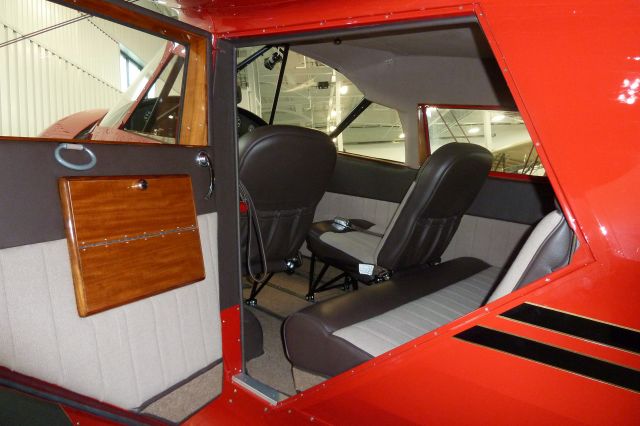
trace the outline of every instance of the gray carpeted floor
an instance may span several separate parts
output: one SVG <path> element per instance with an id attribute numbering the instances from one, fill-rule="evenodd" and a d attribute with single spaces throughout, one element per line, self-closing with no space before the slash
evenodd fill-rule
<path id="1" fill-rule="evenodd" d="M 284 353 L 281 335 L 282 322 L 289 315 L 312 304 L 305 299 L 308 289 L 309 259 L 305 258 L 301 267 L 294 274 L 277 273 L 257 297 L 259 304 L 255 307 L 242 306 L 246 309 L 251 309 L 260 322 L 263 330 L 264 344 L 264 355 L 247 362 L 247 371 L 249 375 L 267 385 L 287 395 L 293 395 L 295 391 L 291 366 Z M 221 393 L 222 365 L 219 364 L 145 408 L 143 413 L 164 418 L 177 423 L 184 419 Z M 316 294 L 316 301 L 322 301 L 345 293 L 342 289 L 338 288 Z M 340 272 L 330 267 L 322 282 L 326 282 L 340 273 Z M 244 296 L 248 297 L 250 290 L 245 283 Z M 320 271 L 322 264 L 317 261 L 316 274 Z"/>
<path id="2" fill-rule="evenodd" d="M 263 330 L 264 354 L 254 359 L 247 362 L 247 373 L 252 377 L 287 395 L 293 395 L 295 392 L 291 369 L 291 365 L 284 355 L 280 331 L 282 323 L 282 320 L 260 310 L 252 308 L 246 308 L 252 310 L 260 322 Z"/>
<path id="3" fill-rule="evenodd" d="M 245 305 L 245 309 L 251 309 L 260 322 L 263 329 L 264 345 L 265 354 L 247 363 L 247 372 L 254 378 L 287 395 L 293 395 L 295 391 L 291 369 L 291 365 L 284 354 L 281 332 L 283 320 L 289 315 L 312 304 L 305 299 L 308 289 L 309 259 L 304 259 L 303 264 L 294 274 L 279 273 L 274 276 L 257 297 L 258 303 L 256 307 L 249 307 Z M 338 288 L 316 294 L 316 301 L 322 301 L 345 293 L 342 289 Z M 326 282 L 341 272 L 330 267 L 322 282 Z M 246 284 L 244 291 L 244 296 L 249 297 L 250 289 Z M 316 262 L 316 273 L 321 269 L 322 263 Z"/>
<path id="4" fill-rule="evenodd" d="M 173 422 L 178 423 L 196 411 L 219 395 L 222 389 L 222 373 L 223 375 L 222 362 L 214 367 L 200 375 L 151 404 L 143 410 L 143 413 L 167 419 Z"/>

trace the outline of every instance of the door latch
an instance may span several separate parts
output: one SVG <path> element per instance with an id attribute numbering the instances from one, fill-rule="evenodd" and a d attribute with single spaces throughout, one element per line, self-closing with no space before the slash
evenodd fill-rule
<path id="1" fill-rule="evenodd" d="M 211 199 L 213 194 L 215 177 L 212 162 L 207 152 L 203 151 L 199 151 L 196 157 L 196 164 L 201 167 L 208 167 L 209 171 L 209 177 L 210 179 L 208 191 L 204 198 L 205 199 Z"/>

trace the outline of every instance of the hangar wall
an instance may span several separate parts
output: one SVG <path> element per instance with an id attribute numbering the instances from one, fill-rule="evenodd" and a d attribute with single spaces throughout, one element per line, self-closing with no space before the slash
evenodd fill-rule
<path id="1" fill-rule="evenodd" d="M 79 111 L 100 108 L 110 108 L 121 94 L 120 72 L 120 44 L 125 45 L 144 61 L 148 61 L 164 42 L 155 37 L 98 18 L 82 19 L 83 14 L 68 8 L 42 0 L 0 0 L 0 134 L 15 136 L 35 136 L 61 118 Z M 2 46 L 4 42 L 74 19 L 77 21 L 18 42 Z"/>

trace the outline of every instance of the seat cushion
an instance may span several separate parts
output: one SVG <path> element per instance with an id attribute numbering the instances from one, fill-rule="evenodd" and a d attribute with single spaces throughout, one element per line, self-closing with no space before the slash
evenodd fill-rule
<path id="1" fill-rule="evenodd" d="M 332 246 L 336 249 L 349 254 L 357 259 L 362 263 L 375 264 L 375 253 L 382 237 L 357 231 L 342 233 L 329 232 L 325 233 L 320 236 L 321 241 Z"/>
<path id="2" fill-rule="evenodd" d="M 328 220 L 314 223 L 307 237 L 308 247 L 315 256 L 328 263 L 348 272 L 357 274 L 359 263 L 376 264 L 375 260 L 377 249 L 382 237 L 377 235 L 357 231 L 345 230 L 335 226 L 333 220 Z M 370 222 L 360 219 L 349 219 L 351 223 L 362 229 L 381 234 L 380 227 Z"/>
<path id="3" fill-rule="evenodd" d="M 283 326 L 283 335 L 286 353 L 289 359 L 295 367 L 326 376 L 333 376 L 372 358 L 372 354 L 343 338 L 335 335 L 337 331 L 378 316 L 464 280 L 490 268 L 485 262 L 472 258 L 459 258 L 431 267 L 423 267 L 396 274 L 392 280 L 365 288 L 311 306 L 293 314 L 286 319 Z"/>
<path id="4" fill-rule="evenodd" d="M 575 240 L 573 232 L 569 227 L 563 215 L 558 211 L 553 211 L 548 214 L 538 223 L 501 281 L 489 299 L 489 303 L 559 268 L 568 264 L 575 247 Z"/>
<path id="5" fill-rule="evenodd" d="M 490 267 L 445 288 L 374 317 L 335 331 L 333 335 L 342 338 L 362 350 L 373 356 L 377 356 L 454 320 L 480 307 L 495 284 L 501 271 L 499 267 Z"/>

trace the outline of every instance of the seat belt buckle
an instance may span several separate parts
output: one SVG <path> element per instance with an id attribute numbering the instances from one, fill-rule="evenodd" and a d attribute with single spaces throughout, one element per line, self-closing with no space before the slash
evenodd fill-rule
<path id="1" fill-rule="evenodd" d="M 342 217 L 335 217 L 333 220 L 333 224 L 335 228 L 336 228 L 340 231 L 350 228 L 350 220 Z"/>
<path id="2" fill-rule="evenodd" d="M 384 269 L 385 268 L 380 268 L 380 270 L 375 274 L 374 279 L 373 278 L 374 283 L 378 283 L 382 282 L 387 281 L 391 278 L 392 272 L 392 271 Z"/>
<path id="3" fill-rule="evenodd" d="M 358 273 L 362 275 L 373 276 L 374 269 L 374 265 L 370 264 L 366 264 L 360 263 L 358 266 Z"/>

